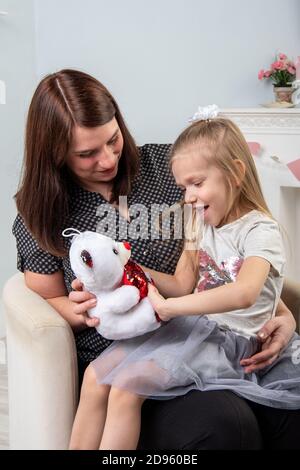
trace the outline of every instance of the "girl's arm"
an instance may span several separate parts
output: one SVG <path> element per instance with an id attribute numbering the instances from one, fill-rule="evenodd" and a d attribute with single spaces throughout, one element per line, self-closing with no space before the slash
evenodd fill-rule
<path id="1" fill-rule="evenodd" d="M 142 266 L 143 269 L 150 274 L 157 288 L 164 297 L 177 297 L 184 296 L 191 293 L 195 286 L 199 267 L 196 266 L 197 252 L 184 250 L 182 253 L 179 260 L 174 274 L 172 275 L 152 270 Z"/>
<path id="2" fill-rule="evenodd" d="M 149 292 L 149 298 L 154 308 L 160 317 L 165 321 L 177 316 L 186 315 L 194 315 L 219 313 L 248 308 L 254 304 L 260 293 L 267 278 L 270 268 L 270 263 L 264 259 L 259 257 L 250 257 L 245 259 L 235 282 L 228 284 L 209 290 L 188 295 L 178 298 L 172 298 L 164 299 L 155 289 L 150 287 Z"/>
<path id="3" fill-rule="evenodd" d="M 199 268 L 196 262 L 198 252 L 194 252 L 185 250 L 182 254 L 179 260 L 174 274 L 172 275 L 166 274 L 141 266 L 144 270 L 150 274 L 159 290 L 167 297 L 177 297 L 186 295 L 192 292 L 195 286 Z M 73 307 L 73 313 L 79 316 L 83 315 L 87 318 L 87 322 L 91 320 L 87 316 L 86 311 L 95 305 L 89 304 L 93 301 L 94 297 L 91 293 L 82 290 L 84 285 L 77 279 L 72 282 L 72 287 L 74 290 L 69 293 L 69 299 L 72 303 Z M 93 325 L 87 323 L 88 326 L 95 326 Z"/>
<path id="4" fill-rule="evenodd" d="M 53 274 L 40 274 L 29 271 L 25 271 L 25 282 L 28 287 L 46 300 L 51 306 L 55 308 L 58 312 L 70 325 L 74 331 L 78 331 L 82 330 L 88 326 L 98 326 L 99 320 L 95 318 L 89 318 L 86 311 L 76 314 L 76 310 L 77 304 L 72 301 L 68 298 L 62 271 L 59 271 Z M 90 297 L 88 308 L 95 307 L 95 302 L 90 294 L 86 293 Z"/>

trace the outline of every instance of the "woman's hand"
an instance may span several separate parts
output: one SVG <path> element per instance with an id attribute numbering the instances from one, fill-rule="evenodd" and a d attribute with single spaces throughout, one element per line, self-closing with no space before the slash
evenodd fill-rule
<path id="1" fill-rule="evenodd" d="M 241 360 L 240 364 L 245 367 L 245 372 L 249 373 L 260 370 L 267 366 L 272 364 L 278 357 L 280 353 L 287 345 L 294 333 L 296 324 L 292 314 L 281 316 L 277 316 L 268 321 L 261 329 L 257 335 L 262 344 L 262 349 L 260 353 L 255 354 L 249 358 Z"/>
<path id="2" fill-rule="evenodd" d="M 73 302 L 74 306 L 73 309 L 73 313 L 81 317 L 82 324 L 91 327 L 95 327 L 99 325 L 100 321 L 98 318 L 93 317 L 89 317 L 87 310 L 92 308 L 96 306 L 97 300 L 95 296 L 89 292 L 83 290 L 83 284 L 76 278 L 72 283 L 72 288 L 76 290 L 70 292 L 69 296 L 69 300 Z"/>

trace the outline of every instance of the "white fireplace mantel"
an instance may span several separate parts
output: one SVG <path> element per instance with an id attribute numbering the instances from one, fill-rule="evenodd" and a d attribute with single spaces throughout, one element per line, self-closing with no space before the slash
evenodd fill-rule
<path id="1" fill-rule="evenodd" d="M 222 109 L 221 114 L 232 120 L 239 126 L 248 142 L 257 142 L 261 147 L 259 155 L 254 157 L 265 197 L 271 211 L 282 227 L 287 259 L 286 274 L 300 281 L 300 248 L 298 240 L 300 239 L 300 182 L 288 168 L 286 164 L 300 158 L 300 108 L 262 108 L 238 108 Z"/>
<path id="2" fill-rule="evenodd" d="M 269 133 L 273 134 L 275 131 L 281 134 L 291 133 L 292 134 L 300 132 L 300 108 L 232 108 L 222 109 L 222 114 L 226 114 L 226 116 L 234 121 L 241 128 L 250 133 L 256 132 L 265 133 Z"/>

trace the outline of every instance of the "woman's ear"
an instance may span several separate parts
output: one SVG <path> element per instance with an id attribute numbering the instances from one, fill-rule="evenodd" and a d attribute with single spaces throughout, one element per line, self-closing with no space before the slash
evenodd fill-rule
<path id="1" fill-rule="evenodd" d="M 236 172 L 234 176 L 234 180 L 236 187 L 240 187 L 242 183 L 245 176 L 246 169 L 246 165 L 245 164 L 242 160 L 238 159 L 237 159 L 233 161 L 236 168 Z"/>

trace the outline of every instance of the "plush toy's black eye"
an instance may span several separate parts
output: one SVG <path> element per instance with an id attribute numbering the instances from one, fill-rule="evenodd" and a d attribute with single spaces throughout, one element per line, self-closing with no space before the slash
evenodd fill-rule
<path id="1" fill-rule="evenodd" d="M 115 248 L 113 248 L 113 253 L 117 255 L 119 254 L 118 250 Z"/>
<path id="2" fill-rule="evenodd" d="M 91 268 L 93 267 L 93 263 L 92 258 L 89 252 L 85 250 L 83 250 L 80 255 L 80 256 L 82 260 L 87 266 Z"/>

